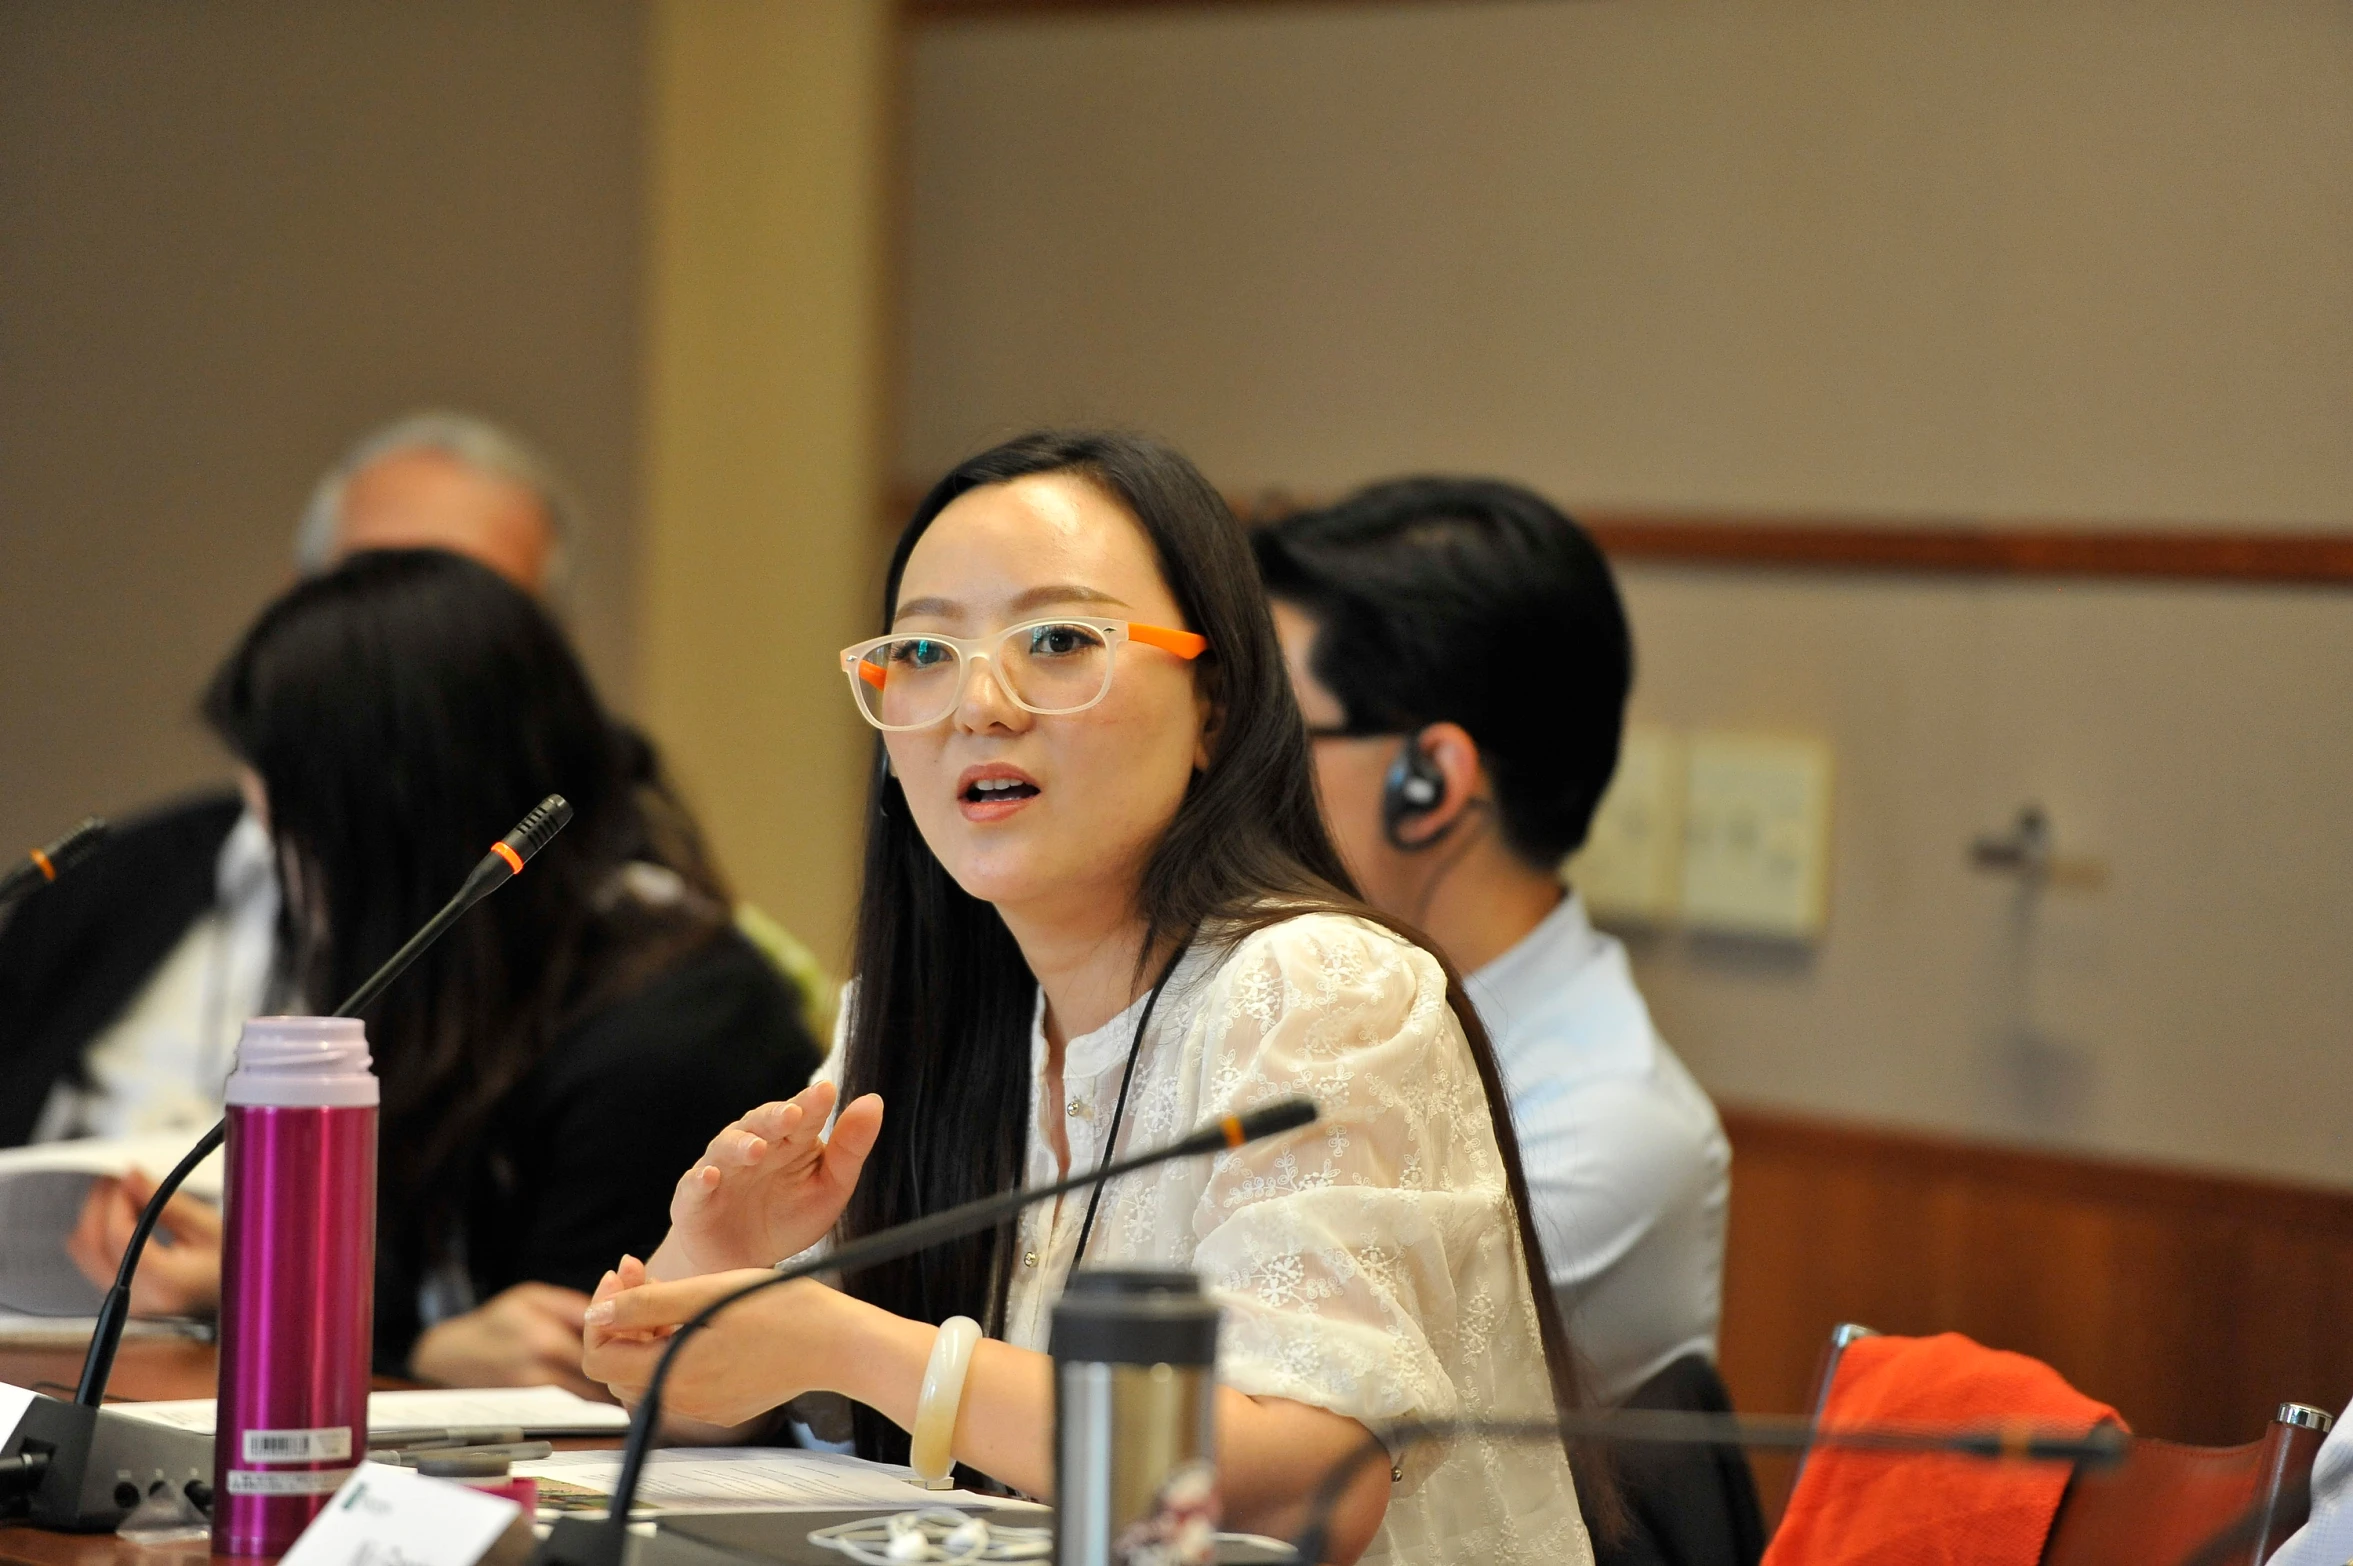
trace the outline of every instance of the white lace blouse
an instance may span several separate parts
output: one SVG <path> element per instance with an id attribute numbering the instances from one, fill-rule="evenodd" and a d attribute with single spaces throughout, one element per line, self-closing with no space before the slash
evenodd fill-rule
<path id="1" fill-rule="evenodd" d="M 1186 954 L 1156 1008 L 1137 1065 L 1120 1140 L 1122 1152 L 1163 1142 L 1209 1118 L 1296 1093 L 1312 1097 L 1323 1117 L 1305 1130 L 1218 1156 L 1145 1170 L 1105 1189 L 1086 1261 L 1191 1268 L 1223 1307 L 1218 1374 L 1241 1393 L 1294 1399 L 1370 1424 L 1409 1418 L 1548 1418 L 1551 1404 L 1529 1273 L 1509 1211 L 1504 1171 L 1476 1070 L 1435 960 L 1376 925 L 1334 915 L 1306 914 L 1249 935 L 1225 955 L 1203 942 Z M 1592 1558 L 1568 1467 L 1558 1446 L 1466 1439 L 1402 1452 L 1384 1524 L 1366 1560 L 1582 1565 Z M 1061 1119 L 1075 1170 L 1100 1162 L 1141 1002 L 1066 1047 L 1062 1102 L 1040 1102 L 1026 1161 L 1031 1185 L 1060 1177 L 1045 1118 Z M 1046 1350 L 1053 1304 L 1072 1266 L 1085 1200 L 1031 1208 L 1020 1229 L 1005 1341 Z M 1033 1071 L 1044 1080 L 1043 998 L 1033 1030 Z"/>

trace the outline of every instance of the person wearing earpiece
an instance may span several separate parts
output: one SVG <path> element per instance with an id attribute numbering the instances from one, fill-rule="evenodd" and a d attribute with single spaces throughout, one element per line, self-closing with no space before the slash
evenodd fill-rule
<path id="1" fill-rule="evenodd" d="M 1340 852 L 1375 907 L 1425 932 L 1462 972 L 1504 1070 L 1550 1278 L 1602 1399 L 1621 1402 L 1686 1355 L 1715 1355 L 1729 1189 L 1730 1151 L 1712 1104 L 1654 1026 L 1620 942 L 1596 930 L 1557 867 L 1580 846 L 1616 764 L 1632 665 L 1631 635 L 1610 571 L 1594 542 L 1567 516 L 1525 488 L 1483 479 L 1411 478 L 1374 485 L 1332 505 L 1261 526 L 1253 541 L 1313 750 L 1318 793 Z"/>

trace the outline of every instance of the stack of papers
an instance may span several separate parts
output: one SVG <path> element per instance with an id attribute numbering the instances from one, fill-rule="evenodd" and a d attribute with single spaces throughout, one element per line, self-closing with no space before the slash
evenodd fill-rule
<path id="1" fill-rule="evenodd" d="M 373 1392 L 369 1399 L 369 1424 L 372 1431 L 461 1426 L 521 1427 L 528 1437 L 617 1435 L 628 1428 L 629 1412 L 616 1405 L 587 1400 L 561 1387 L 544 1386 L 523 1388 L 425 1389 Z M 110 1411 L 178 1429 L 210 1435 L 217 1419 L 214 1399 L 109 1404 Z"/>
<path id="2" fill-rule="evenodd" d="M 85 1349 L 96 1324 L 95 1315 L 64 1316 L 27 1314 L 0 1308 L 0 1347 Z M 210 1321 L 184 1317 L 130 1318 L 124 1330 L 125 1341 L 159 1338 L 183 1338 L 209 1343 L 215 1336 L 215 1325 Z"/>
<path id="3" fill-rule="evenodd" d="M 747 1447 L 662 1449 L 652 1454 L 639 1484 L 637 1515 L 798 1510 L 824 1511 L 862 1508 L 910 1510 L 929 1505 L 1028 1509 L 1035 1504 L 959 1490 L 925 1490 L 909 1467 L 871 1462 L 831 1452 Z M 621 1466 L 618 1452 L 580 1450 L 514 1464 L 514 1474 L 538 1480 L 541 1511 L 602 1513 Z"/>

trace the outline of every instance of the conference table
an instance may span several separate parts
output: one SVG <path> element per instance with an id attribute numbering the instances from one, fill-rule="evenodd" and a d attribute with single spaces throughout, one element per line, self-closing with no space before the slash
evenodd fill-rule
<path id="1" fill-rule="evenodd" d="M 133 1545 L 110 1534 L 64 1534 L 15 1525 L 0 1525 L 0 1566 L 190 1566 L 210 1560 L 268 1562 L 274 1557 L 213 1557 L 206 1543 L 153 1547 Z M 123 1344 L 110 1381 L 109 1402 L 212 1397 L 217 1387 L 217 1350 L 213 1345 L 175 1338 L 135 1338 Z M 80 1347 L 0 1347 L 0 1381 L 70 1398 L 84 1357 Z M 616 1441 L 587 1439 L 556 1441 L 563 1448 L 613 1447 Z M 379 1380 L 379 1387 L 397 1387 L 406 1383 Z"/>

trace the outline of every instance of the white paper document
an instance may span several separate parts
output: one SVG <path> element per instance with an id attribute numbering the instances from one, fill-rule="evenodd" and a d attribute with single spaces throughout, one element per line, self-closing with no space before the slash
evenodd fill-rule
<path id="1" fill-rule="evenodd" d="M 615 1434 L 628 1428 L 629 1413 L 617 1405 L 591 1401 L 558 1386 L 520 1388 L 424 1389 L 373 1392 L 369 1398 L 370 1430 L 463 1426 L 521 1427 L 527 1437 Z M 212 1399 L 109 1404 L 110 1411 L 179 1429 L 208 1434 L 215 1428 L 216 1406 Z"/>
<path id="2" fill-rule="evenodd" d="M 745 1447 L 663 1449 L 653 1453 L 641 1478 L 637 1499 L 641 1510 L 660 1512 L 704 1512 L 878 1508 L 912 1509 L 933 1504 L 1005 1508 L 1030 1504 L 958 1490 L 932 1491 L 922 1488 L 909 1467 L 871 1462 L 841 1454 L 805 1450 Z M 579 1451 L 514 1464 L 514 1474 L 540 1481 L 541 1510 L 598 1510 L 619 1476 L 620 1454 L 612 1451 Z"/>
<path id="3" fill-rule="evenodd" d="M 13 1437 L 26 1412 L 39 1395 L 32 1390 L 0 1382 L 0 1445 Z"/>
<path id="4" fill-rule="evenodd" d="M 93 1180 L 101 1176 L 119 1176 L 135 1166 L 160 1179 L 198 1140 L 199 1132 L 125 1138 L 92 1138 L 0 1150 L 0 1312 L 13 1316 L 90 1318 L 99 1306 L 102 1290 L 82 1275 L 66 1254 L 64 1243 L 78 1219 Z M 183 1188 L 188 1194 L 217 1202 L 222 1183 L 222 1154 L 217 1150 L 195 1169 Z"/>

